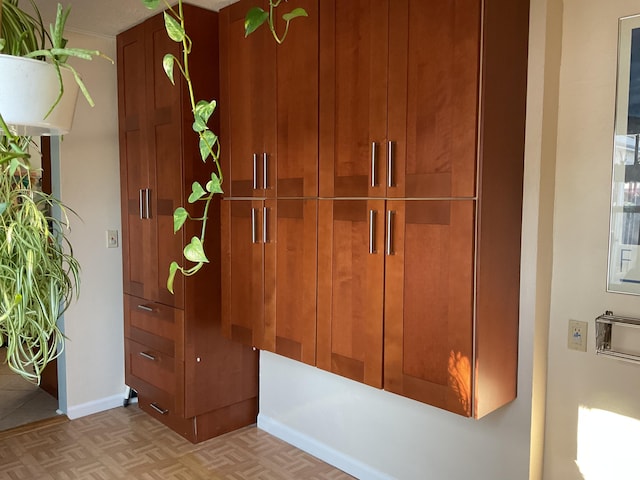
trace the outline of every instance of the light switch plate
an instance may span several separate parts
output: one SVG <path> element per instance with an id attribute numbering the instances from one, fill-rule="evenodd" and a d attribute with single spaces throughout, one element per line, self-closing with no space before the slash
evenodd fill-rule
<path id="1" fill-rule="evenodd" d="M 106 244 L 107 248 L 117 248 L 119 245 L 118 230 L 112 230 L 110 229 L 106 231 Z"/>
<path id="2" fill-rule="evenodd" d="M 585 352 L 587 351 L 587 337 L 588 323 L 586 322 L 575 320 L 569 320 L 568 337 L 568 348 L 574 350 Z"/>

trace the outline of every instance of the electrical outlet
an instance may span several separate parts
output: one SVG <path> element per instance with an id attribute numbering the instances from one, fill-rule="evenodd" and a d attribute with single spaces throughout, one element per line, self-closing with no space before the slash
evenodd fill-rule
<path id="1" fill-rule="evenodd" d="M 118 230 L 107 230 L 106 233 L 106 244 L 107 248 L 117 248 L 119 244 L 118 239 Z"/>
<path id="2" fill-rule="evenodd" d="M 574 350 L 585 352 L 587 351 L 587 335 L 588 323 L 586 322 L 574 320 L 569 320 L 568 337 L 568 348 Z"/>

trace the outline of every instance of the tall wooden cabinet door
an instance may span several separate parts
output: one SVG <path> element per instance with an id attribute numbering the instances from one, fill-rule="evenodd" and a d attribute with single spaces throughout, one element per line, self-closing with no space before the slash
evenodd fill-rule
<path id="1" fill-rule="evenodd" d="M 149 277 L 144 267 L 155 254 L 150 222 L 145 219 L 144 209 L 147 189 L 150 181 L 148 174 L 150 157 L 147 147 L 145 88 L 145 52 L 144 25 L 139 25 L 122 34 L 117 37 L 118 89 L 120 162 L 122 207 L 123 251 L 123 289 L 125 293 L 145 298 L 155 280 Z"/>
<path id="2" fill-rule="evenodd" d="M 387 197 L 423 198 L 470 197 L 475 196 L 475 179 L 478 130 L 480 38 L 481 26 L 481 0 L 447 0 L 432 2 L 421 0 L 391 0 L 389 12 L 389 61 L 388 136 L 391 152 L 391 168 Z"/>
<path id="3" fill-rule="evenodd" d="M 387 120 L 387 86 L 388 12 L 390 0 L 321 0 L 320 8 L 320 197 L 385 197 L 385 182 L 386 174 L 385 145 Z"/>
<path id="4" fill-rule="evenodd" d="M 263 232 L 262 223 L 264 202 L 247 200 L 223 200 L 221 204 L 222 284 L 222 331 L 227 337 L 250 346 L 262 348 L 265 326 L 264 304 L 264 244 L 261 239 Z"/>
<path id="5" fill-rule="evenodd" d="M 285 42 L 277 47 L 277 159 L 267 164 L 272 170 L 277 162 L 277 197 L 316 197 L 318 193 L 318 182 L 319 90 L 318 82 L 319 68 L 319 0 L 298 0 L 294 6 L 304 8 L 310 16 L 296 19 L 292 24 Z M 284 25 L 279 25 L 279 31 L 284 31 Z"/>
<path id="6" fill-rule="evenodd" d="M 317 367 L 378 388 L 382 385 L 384 254 L 384 200 L 319 200 L 318 217 L 318 315 Z"/>
<path id="7" fill-rule="evenodd" d="M 150 164 L 150 173 L 152 180 L 150 187 L 150 205 L 147 214 L 155 231 L 154 237 L 156 256 L 148 266 L 149 271 L 153 273 L 155 282 L 153 295 L 146 298 L 182 309 L 184 302 L 184 276 L 176 275 L 173 295 L 168 291 L 166 285 L 170 262 L 182 260 L 183 237 L 182 232 L 173 234 L 173 212 L 182 202 L 185 197 L 183 176 L 184 170 L 182 148 L 182 117 L 181 84 L 174 86 L 167 77 L 162 66 L 162 59 L 167 52 L 179 56 L 178 44 L 167 37 L 162 15 L 155 17 L 144 25 L 148 28 L 147 57 L 147 108 L 149 136 L 148 150 L 153 160 Z"/>
<path id="8" fill-rule="evenodd" d="M 385 342 L 384 389 L 469 417 L 472 413 L 473 349 L 474 219 L 475 202 L 471 200 L 447 201 L 404 201 L 396 200 L 386 202 L 391 234 L 385 268 Z"/>
<path id="9" fill-rule="evenodd" d="M 265 244 L 265 333 L 266 337 L 265 348 L 283 356 L 315 366 L 316 356 L 316 310 L 317 246 L 317 199 L 280 199 L 266 201 L 265 213 L 267 217 L 268 231 L 263 237 Z"/>
<path id="10" fill-rule="evenodd" d="M 245 38 L 244 19 L 246 13 L 252 6 L 260 6 L 268 10 L 268 3 L 264 0 L 242 0 L 222 10 L 220 14 L 220 31 L 221 113 L 222 161 L 226 180 L 224 188 L 227 197 L 271 197 L 275 195 L 275 179 L 277 173 L 273 160 L 277 158 L 276 144 L 276 44 L 267 28 L 261 28 Z"/>

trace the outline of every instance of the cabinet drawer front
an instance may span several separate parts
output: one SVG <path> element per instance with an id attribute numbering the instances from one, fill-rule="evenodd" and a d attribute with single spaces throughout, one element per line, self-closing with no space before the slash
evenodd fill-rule
<path id="1" fill-rule="evenodd" d="M 127 374 L 132 377 L 166 392 L 171 395 L 175 395 L 182 390 L 181 386 L 183 382 L 182 363 L 176 361 L 174 357 L 169 356 L 149 346 L 134 341 L 130 339 L 125 339 L 125 361 Z"/>
<path id="2" fill-rule="evenodd" d="M 124 295 L 125 333 L 125 337 L 146 345 L 158 351 L 175 358 L 182 363 L 184 357 L 184 311 L 132 296 Z"/>
<path id="3" fill-rule="evenodd" d="M 193 443 L 198 442 L 197 434 L 196 421 L 196 417 L 186 418 L 180 413 L 173 410 L 159 399 L 145 393 L 138 393 L 138 405 L 144 411 Z"/>

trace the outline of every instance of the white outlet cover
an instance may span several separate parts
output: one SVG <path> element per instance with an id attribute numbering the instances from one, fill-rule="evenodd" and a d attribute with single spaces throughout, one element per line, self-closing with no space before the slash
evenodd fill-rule
<path id="1" fill-rule="evenodd" d="M 588 323 L 586 322 L 575 320 L 569 320 L 568 335 L 567 344 L 569 349 L 585 352 L 587 351 L 587 339 Z"/>

